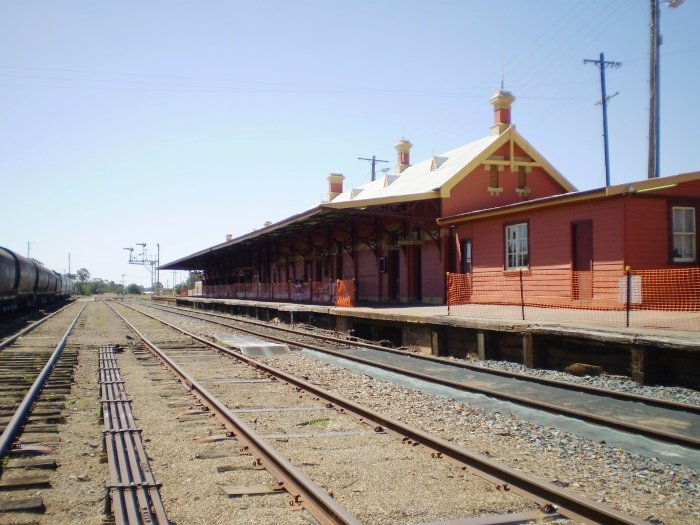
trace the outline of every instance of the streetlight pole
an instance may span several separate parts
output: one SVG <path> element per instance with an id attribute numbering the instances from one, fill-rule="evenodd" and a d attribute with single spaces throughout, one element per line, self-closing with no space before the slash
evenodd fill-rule
<path id="1" fill-rule="evenodd" d="M 659 174 L 659 146 L 658 142 L 659 124 L 658 120 L 659 114 L 659 84 L 658 80 L 659 64 L 658 56 L 659 52 L 660 38 L 658 22 L 659 18 L 659 0 L 651 0 L 650 5 L 650 66 L 649 115 L 649 135 L 648 158 L 648 178 L 658 178 Z"/>
<path id="2" fill-rule="evenodd" d="M 648 178 L 658 178 L 660 171 L 660 123 L 659 96 L 660 92 L 659 71 L 660 46 L 662 42 L 659 25 L 660 17 L 660 0 L 650 0 L 650 63 L 649 122 L 648 170 Z M 666 5 L 671 8 L 678 8 L 685 0 L 665 0 Z"/>

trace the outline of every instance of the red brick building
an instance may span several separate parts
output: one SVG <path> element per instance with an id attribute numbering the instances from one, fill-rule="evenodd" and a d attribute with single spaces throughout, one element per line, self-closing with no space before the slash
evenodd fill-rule
<path id="1" fill-rule="evenodd" d="M 620 308 L 627 299 L 620 291 L 625 289 L 625 269 L 631 270 L 635 276 L 633 302 L 651 308 L 667 305 L 671 308 L 697 310 L 700 306 L 700 269 L 697 250 L 700 200 L 700 171 L 670 177 L 651 179 L 594 190 L 553 196 L 492 208 L 465 212 L 439 218 L 438 223 L 453 230 L 455 257 L 452 266 L 459 266 L 460 272 L 471 276 L 465 281 L 467 300 L 472 303 L 519 304 L 588 308 Z M 524 292 L 520 297 L 520 282 Z"/>
<path id="2" fill-rule="evenodd" d="M 455 236 L 457 229 L 438 225 L 439 217 L 457 217 L 475 210 L 498 208 L 571 192 L 576 189 L 522 137 L 511 123 L 511 105 L 514 98 L 509 92 L 499 91 L 491 99 L 494 109 L 494 124 L 486 137 L 412 165 L 410 161 L 411 142 L 403 139 L 397 144 L 397 165 L 394 174 L 387 174 L 358 188 L 344 189 L 342 174 L 330 174 L 328 200 L 309 210 L 262 229 L 201 251 L 165 265 L 162 269 L 202 270 L 204 278 L 203 294 L 209 296 L 288 300 L 327 303 L 333 301 L 336 280 L 353 280 L 359 301 L 440 304 L 445 302 L 445 272 L 458 270 L 458 251 L 466 245 Z"/>

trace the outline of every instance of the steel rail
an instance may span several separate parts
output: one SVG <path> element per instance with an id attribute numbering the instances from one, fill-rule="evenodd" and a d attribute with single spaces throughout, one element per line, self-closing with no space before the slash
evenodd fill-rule
<path id="1" fill-rule="evenodd" d="M 302 379 L 233 351 L 128 305 L 123 305 L 128 308 L 168 326 L 200 343 L 232 357 L 303 390 L 328 401 L 332 404 L 359 417 L 403 436 L 434 451 L 434 457 L 452 459 L 477 475 L 492 482 L 504 490 L 515 492 L 537 503 L 543 512 L 554 510 L 569 518 L 587 523 L 642 525 L 646 522 L 601 503 L 503 465 L 478 453 L 459 447 L 447 441 L 415 428 L 347 399 L 338 396 Z"/>
<path id="2" fill-rule="evenodd" d="M 213 312 L 208 312 L 200 314 L 253 325 L 289 333 L 320 339 L 347 346 L 352 345 L 419 359 L 459 368 L 476 371 L 482 373 L 520 380 L 548 386 L 626 401 L 632 401 L 664 409 L 682 411 L 700 415 L 700 405 L 661 399 L 625 392 L 619 392 L 589 385 L 584 385 L 553 379 L 539 377 L 517 372 L 494 369 L 469 363 L 447 361 L 435 356 L 415 353 L 373 344 L 365 341 L 350 341 L 346 339 L 320 334 L 307 333 L 280 326 L 272 326 L 268 323 L 247 319 L 238 318 Z M 160 305 L 148 305 L 166 312 L 168 308 L 174 309 L 181 315 L 202 319 L 196 315 L 176 307 Z M 214 320 L 207 321 L 224 326 L 231 326 Z M 246 331 L 244 328 L 234 327 L 239 330 Z M 251 334 L 259 334 L 259 332 L 250 331 Z"/>
<path id="3" fill-rule="evenodd" d="M 111 305 L 107 303 L 132 331 L 139 337 L 155 356 L 171 370 L 203 404 L 223 422 L 228 430 L 234 433 L 237 440 L 252 453 L 263 466 L 293 498 L 291 506 L 302 506 L 322 523 L 334 523 L 350 525 L 358 525 L 362 523 L 353 516 L 324 490 L 317 485 L 249 427 L 210 392 L 194 380 L 191 376 L 164 353 Z"/>
<path id="4" fill-rule="evenodd" d="M 254 335 L 335 356 L 340 358 L 378 368 L 406 376 L 422 380 L 463 391 L 474 392 L 516 404 L 578 419 L 587 422 L 630 433 L 637 434 L 650 438 L 695 449 L 700 449 L 700 439 L 684 435 L 622 421 L 557 404 L 527 399 L 490 388 L 481 386 L 474 386 L 415 371 L 409 370 L 358 356 L 351 355 L 345 352 L 321 347 L 307 343 L 293 342 L 271 335 L 264 335 L 254 331 L 236 327 L 228 327 Z M 225 326 L 225 324 L 204 320 Z"/>
<path id="5" fill-rule="evenodd" d="M 29 325 L 15 334 L 5 339 L 0 342 L 0 350 L 1 350 L 10 345 L 20 337 L 31 331 L 46 321 L 74 304 L 75 303 L 71 303 Z"/>
<path id="6" fill-rule="evenodd" d="M 0 458 L 3 457 L 10 448 L 26 420 L 32 405 L 39 395 L 47 379 L 61 355 L 70 334 L 87 304 L 86 302 L 71 323 L 61 340 L 55 348 L 52 354 L 26 394 L 12 417 L 0 437 Z"/>
<path id="7" fill-rule="evenodd" d="M 142 434 L 131 408 L 131 402 L 127 394 L 122 375 L 114 354 L 115 346 L 101 346 L 98 350 L 98 368 L 103 427 L 103 445 L 107 458 L 110 475 L 110 483 L 107 487 L 109 496 L 108 503 L 116 525 L 170 525 L 160 493 L 161 484 L 157 481 L 151 468 L 149 459 L 144 446 Z"/>

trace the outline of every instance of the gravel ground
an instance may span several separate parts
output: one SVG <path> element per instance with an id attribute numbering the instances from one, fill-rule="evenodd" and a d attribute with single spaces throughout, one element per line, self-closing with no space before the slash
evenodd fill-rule
<path id="1" fill-rule="evenodd" d="M 578 384 L 638 395 L 696 405 L 700 405 L 700 392 L 682 387 L 652 386 L 641 385 L 624 376 L 607 375 L 578 377 L 564 372 L 540 369 L 530 369 L 520 364 L 503 361 L 482 361 L 470 358 L 469 363 L 493 369 L 526 374 L 532 376 Z"/>
<path id="2" fill-rule="evenodd" d="M 581 493 L 653 523 L 695 523 L 700 520 L 699 473 L 687 467 L 633 454 L 606 444 L 581 438 L 558 430 L 533 424 L 509 415 L 488 412 L 455 401 L 426 394 L 361 375 L 307 358 L 296 352 L 284 356 L 260 358 L 265 362 L 288 372 L 302 375 L 332 391 L 475 451 L 485 454 L 514 468 L 529 472 L 545 480 Z M 606 387 L 613 385 L 618 389 L 646 395 L 670 398 L 686 402 L 698 403 L 697 393 L 683 389 L 651 387 L 643 387 L 619 378 L 579 378 L 554 372 L 535 371 L 507 363 L 486 363 L 486 366 L 513 367 L 524 373 L 533 373 Z M 210 336 L 223 329 L 199 321 L 178 319 L 188 330 Z"/>
<path id="3" fill-rule="evenodd" d="M 240 417 L 261 434 L 308 434 L 330 432 L 354 432 L 349 436 L 323 436 L 275 440 L 272 444 L 323 488 L 328 489 L 349 512 L 368 524 L 401 524 L 535 509 L 534 505 L 513 494 L 499 492 L 495 486 L 463 471 L 453 463 L 436 461 L 428 451 L 406 445 L 394 434 L 375 434 L 370 427 L 347 415 L 325 410 L 323 403 L 280 382 L 234 385 L 230 380 L 242 377 L 249 379 L 253 369 L 207 351 L 174 350 L 167 352 L 231 408 L 258 408 L 294 406 L 315 406 L 320 411 L 264 414 L 240 413 Z M 165 504 L 189 497 L 194 490 L 201 500 L 208 498 L 211 508 L 217 507 L 213 496 L 221 493 L 221 485 L 216 492 L 179 485 L 168 470 L 186 468 L 186 475 L 197 481 L 215 476 L 215 467 L 221 466 L 221 458 L 210 461 L 192 460 L 181 463 L 162 458 L 177 454 L 182 447 L 192 447 L 185 457 L 196 457 L 196 450 L 203 447 L 193 440 L 217 429 L 208 429 L 199 415 L 191 428 L 175 421 L 167 410 L 158 409 L 158 397 L 173 391 L 173 385 L 166 382 L 152 384 L 140 363 L 132 362 L 131 355 L 125 354 L 119 358 L 128 391 L 135 397 L 133 404 L 153 448 L 153 469 L 162 479 Z M 208 523 L 288 523 L 298 515 L 290 517 L 283 505 L 285 497 L 273 496 L 279 507 L 270 506 L 264 515 L 237 507 L 237 516 L 222 512 L 206 514 Z M 250 474 L 259 478 L 260 472 L 230 472 L 228 484 L 243 485 L 251 483 Z M 239 462 L 235 442 L 222 442 L 209 445 L 209 450 L 230 451 Z M 190 522 L 180 506 L 173 505 L 172 517 L 180 523 Z M 246 509 L 262 502 L 260 498 L 247 498 Z M 157 368 L 151 374 L 163 380 L 169 377 Z M 243 500 L 230 500 L 225 506 L 234 508 Z M 175 434 L 180 437 L 169 446 L 166 439 Z M 312 424 L 322 422 L 315 432 Z M 284 514 L 272 515 L 274 508 Z M 145 323 L 141 320 L 134 323 L 140 327 Z"/>
<path id="4" fill-rule="evenodd" d="M 97 347 L 110 341 L 110 337 L 114 337 L 104 313 L 92 304 L 88 304 L 68 341 L 68 346 L 79 348 L 78 365 L 75 371 L 74 382 L 66 407 L 67 411 L 66 422 L 60 429 L 61 444 L 57 447 L 55 455 L 59 468 L 51 474 L 52 491 L 45 491 L 44 500 L 47 510 L 40 523 L 48 525 L 62 525 L 74 523 L 99 525 L 103 523 L 103 512 L 108 476 L 106 465 L 101 463 L 102 449 L 101 426 L 99 422 L 99 391 L 97 383 Z"/>

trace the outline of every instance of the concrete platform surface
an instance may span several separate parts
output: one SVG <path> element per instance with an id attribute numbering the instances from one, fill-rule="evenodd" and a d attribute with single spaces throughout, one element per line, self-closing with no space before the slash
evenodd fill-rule
<path id="1" fill-rule="evenodd" d="M 700 351 L 700 314 L 645 311 L 632 311 L 632 321 L 646 318 L 651 322 L 668 325 L 674 316 L 683 318 L 683 325 L 694 329 L 672 329 L 668 328 L 611 326 L 590 321 L 585 312 L 593 312 L 598 316 L 624 324 L 625 312 L 604 312 L 598 311 L 546 308 L 547 320 L 527 319 L 536 316 L 544 309 L 526 307 L 525 312 L 526 320 L 522 321 L 520 306 L 467 305 L 469 309 L 460 315 L 448 315 L 448 307 L 443 305 L 432 306 L 420 305 L 365 305 L 349 308 L 328 306 L 229 299 L 219 299 L 188 297 L 178 300 L 192 304 L 217 304 L 269 309 L 284 312 L 329 315 L 341 318 L 424 324 L 495 331 L 565 336 L 569 334 L 576 337 L 583 335 L 602 341 L 621 343 L 648 343 L 664 346 L 682 347 L 688 350 Z"/>

